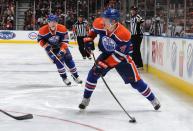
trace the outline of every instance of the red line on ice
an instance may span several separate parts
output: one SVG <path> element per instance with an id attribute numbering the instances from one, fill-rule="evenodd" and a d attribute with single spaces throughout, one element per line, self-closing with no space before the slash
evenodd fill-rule
<path id="1" fill-rule="evenodd" d="M 74 121 L 61 118 L 59 118 L 51 116 L 44 115 L 32 114 L 39 117 L 44 117 L 45 118 L 57 120 L 70 123 L 74 124 L 79 125 L 93 129 L 97 131 L 104 131 L 104 130 L 93 126 L 78 122 L 76 122 Z M 14 111 L 10 111 L 6 110 L 9 112 L 17 113 L 24 114 L 28 114 L 26 113 Z"/>

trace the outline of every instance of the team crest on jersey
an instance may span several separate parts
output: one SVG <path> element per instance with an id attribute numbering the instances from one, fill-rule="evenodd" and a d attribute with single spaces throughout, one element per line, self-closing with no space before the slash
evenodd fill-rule
<path id="1" fill-rule="evenodd" d="M 122 53 L 125 52 L 127 46 L 125 45 L 124 45 L 120 47 L 120 50 Z"/>
<path id="2" fill-rule="evenodd" d="M 109 37 L 105 36 L 102 38 L 102 42 L 103 46 L 104 47 L 106 51 L 111 52 L 115 50 L 116 46 L 116 42 L 112 39 Z"/>
<path id="3" fill-rule="evenodd" d="M 59 36 L 55 36 L 57 35 L 50 37 L 48 40 L 51 45 L 58 45 L 59 40 Z"/>

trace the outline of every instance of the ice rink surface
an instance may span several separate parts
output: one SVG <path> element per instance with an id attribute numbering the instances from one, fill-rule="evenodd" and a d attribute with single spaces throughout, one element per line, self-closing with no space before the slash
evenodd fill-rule
<path id="1" fill-rule="evenodd" d="M 55 65 L 50 62 L 43 49 L 37 45 L 32 45 L 0 44 L 0 108 L 9 111 L 15 115 L 21 115 L 21 113 L 34 113 L 34 119 L 23 121 L 16 121 L 0 113 L 0 131 L 80 131 L 103 131 L 101 130 L 110 131 L 193 131 L 193 100 L 184 96 L 180 93 L 175 91 L 162 81 L 150 74 L 146 73 L 142 73 L 143 79 L 148 82 L 152 89 L 158 97 L 162 106 L 160 111 L 154 111 L 151 104 L 129 85 L 124 85 L 123 81 L 113 69 L 105 78 L 113 91 L 126 109 L 131 115 L 136 117 L 137 122 L 135 125 L 128 122 L 128 118 L 121 109 L 112 97 L 101 80 L 99 80 L 97 87 L 93 95 L 89 106 L 85 112 L 79 112 L 78 105 L 81 101 L 84 89 L 84 85 L 78 85 L 73 82 L 73 87 L 66 87 L 57 73 Z M 78 51 L 78 48 L 74 46 L 70 48 L 77 66 L 80 75 L 83 80 L 85 80 L 89 69 L 93 66 L 93 61 L 88 60 L 83 61 Z M 73 81 L 70 75 L 69 78 Z"/>

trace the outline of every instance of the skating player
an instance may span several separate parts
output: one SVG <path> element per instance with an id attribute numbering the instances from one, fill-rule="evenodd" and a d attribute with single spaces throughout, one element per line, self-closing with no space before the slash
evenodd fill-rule
<path id="1" fill-rule="evenodd" d="M 126 84 L 130 83 L 133 88 L 135 89 L 150 101 L 156 111 L 160 108 L 160 104 L 158 100 L 152 92 L 149 86 L 143 81 L 138 72 L 134 62 L 130 56 L 129 55 L 131 41 L 130 43 L 131 34 L 125 27 L 118 22 L 119 20 L 120 15 L 118 10 L 110 8 L 106 9 L 108 10 L 105 10 L 101 18 L 96 18 L 93 23 L 93 28 L 90 32 L 87 38 L 84 39 L 85 43 L 94 39 L 98 33 L 99 37 L 99 45 L 98 45 L 101 52 L 102 52 L 97 59 L 96 63 L 89 72 L 88 74 L 84 92 L 83 99 L 80 105 L 79 106 L 80 109 L 85 109 L 89 104 L 90 99 L 93 92 L 97 84 L 97 82 L 100 77 L 100 75 L 105 76 L 109 70 L 110 71 L 114 67 L 118 73 L 122 78 Z"/>
<path id="2" fill-rule="evenodd" d="M 38 40 L 39 44 L 44 48 L 49 57 L 57 67 L 59 73 L 63 80 L 66 85 L 71 85 L 71 83 L 67 77 L 66 72 L 66 70 L 63 64 L 60 63 L 60 61 L 66 65 L 69 69 L 75 81 L 76 82 L 81 85 L 82 81 L 79 77 L 76 67 L 69 49 L 68 48 L 68 34 L 67 30 L 65 26 L 57 23 L 58 19 L 59 18 L 55 15 L 49 15 L 47 21 L 48 19 L 48 24 L 44 26 L 39 29 Z M 60 60 L 59 62 L 58 58 L 57 60 L 58 57 Z M 57 55 L 57 58 L 56 57 Z"/>

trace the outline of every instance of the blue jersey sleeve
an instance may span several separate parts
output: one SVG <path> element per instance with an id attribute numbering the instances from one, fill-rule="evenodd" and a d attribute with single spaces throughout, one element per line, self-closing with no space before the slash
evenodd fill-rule
<path id="1" fill-rule="evenodd" d="M 62 42 L 69 43 L 69 41 L 68 32 L 64 32 L 66 33 L 59 33 L 60 37 L 60 41 L 58 42 Z"/>

